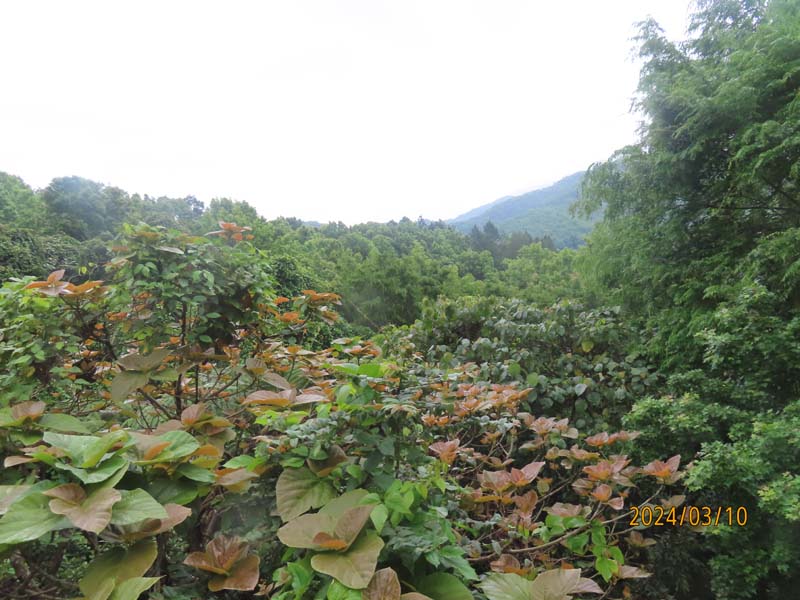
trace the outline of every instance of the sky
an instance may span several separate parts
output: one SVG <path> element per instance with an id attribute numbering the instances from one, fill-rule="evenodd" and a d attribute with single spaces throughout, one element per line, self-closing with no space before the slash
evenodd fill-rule
<path id="1" fill-rule="evenodd" d="M 419 217 L 448 219 L 497 198 L 536 189 L 606 158 L 616 149 L 635 141 L 638 117 L 629 112 L 639 73 L 633 51 L 634 23 L 652 15 L 672 40 L 685 37 L 689 0 L 456 0 L 126 1 L 3 0 L 0 4 L 0 73 L 0 170 L 19 176 L 35 189 L 45 187 L 53 177 L 77 175 L 143 195 L 247 200 L 265 217 L 292 216 L 308 220 L 352 223 Z"/>

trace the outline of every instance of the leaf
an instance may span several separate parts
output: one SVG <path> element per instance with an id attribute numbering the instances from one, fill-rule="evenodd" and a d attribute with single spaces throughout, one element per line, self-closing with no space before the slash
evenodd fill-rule
<path id="1" fill-rule="evenodd" d="M 332 580 L 329 585 L 326 594 L 326 600 L 362 600 L 363 598 L 362 592 L 358 590 L 354 590 L 343 585 L 336 580 Z"/>
<path id="2" fill-rule="evenodd" d="M 416 586 L 417 591 L 436 600 L 473 600 L 473 596 L 465 585 L 452 575 L 445 573 L 436 573 L 425 577 L 420 580 Z"/>
<path id="3" fill-rule="evenodd" d="M 375 572 L 378 557 L 384 545 L 383 540 L 373 533 L 367 533 L 355 542 L 346 553 L 335 553 L 331 552 L 317 554 L 312 557 L 311 562 L 312 567 L 318 572 L 332 576 L 344 585 L 353 589 L 361 589 L 366 588 Z"/>
<path id="4" fill-rule="evenodd" d="M 176 430 L 168 432 L 156 437 L 153 441 L 157 444 L 169 443 L 151 459 L 137 461 L 138 464 L 150 464 L 175 461 L 190 455 L 201 446 L 193 436 L 186 432 L 181 430 Z"/>
<path id="5" fill-rule="evenodd" d="M 531 600 L 568 600 L 571 594 L 579 584 L 581 569 L 553 569 L 539 574 L 533 582 L 531 588 L 532 593 Z"/>
<path id="6" fill-rule="evenodd" d="M 295 398 L 295 394 L 294 390 L 287 390 L 280 392 L 276 392 L 268 390 L 260 390 L 251 393 L 241 402 L 246 405 L 262 405 L 282 407 L 287 407 L 291 405 Z"/>
<path id="7" fill-rule="evenodd" d="M 122 496 L 118 490 L 111 488 L 101 488 L 87 496 L 84 490 L 78 485 L 70 483 L 58 486 L 44 492 L 46 496 L 50 497 L 49 508 L 54 514 L 66 516 L 72 524 L 82 530 L 99 533 L 107 527 L 111 520 L 112 506 L 120 500 Z"/>
<path id="8" fill-rule="evenodd" d="M 628 565 L 624 565 L 619 567 L 618 577 L 621 579 L 642 578 L 646 578 L 651 576 L 651 574 L 637 567 L 632 566 Z"/>
<path id="9" fill-rule="evenodd" d="M 493 574 L 486 578 L 481 585 L 483 591 L 489 600 L 531 600 L 533 596 L 532 588 L 533 582 L 524 578 L 516 574 L 509 573 L 505 574 Z"/>
<path id="10" fill-rule="evenodd" d="M 118 586 L 123 582 L 133 578 L 142 577 L 147 571 L 155 560 L 157 555 L 157 545 L 155 540 L 143 540 L 135 544 L 126 550 L 118 547 L 96 557 L 89 565 L 84 576 L 79 582 L 79 586 L 84 595 L 91 598 L 101 589 L 108 580 L 116 580 Z"/>
<path id="11" fill-rule="evenodd" d="M 33 487 L 30 485 L 0 485 L 0 515 L 3 515 L 14 502 L 22 497 L 26 492 Z"/>
<path id="12" fill-rule="evenodd" d="M 581 342 L 581 347 L 584 353 L 588 353 L 589 352 L 593 349 L 595 344 L 592 340 L 584 340 L 582 341 Z"/>
<path id="13" fill-rule="evenodd" d="M 179 248 L 167 246 L 157 246 L 156 249 L 159 250 L 175 254 L 183 255 L 184 251 Z"/>
<path id="14" fill-rule="evenodd" d="M 273 372 L 268 372 L 263 375 L 263 379 L 272 385 L 280 389 L 284 390 L 288 390 L 293 388 L 292 384 L 283 377 Z"/>
<path id="15" fill-rule="evenodd" d="M 45 412 L 46 404 L 41 401 L 26 401 L 13 405 L 11 408 L 11 415 L 13 419 L 19 423 L 21 423 L 28 419 L 33 420 L 37 420 Z"/>
<path id="16" fill-rule="evenodd" d="M 587 578 L 580 578 L 575 588 L 573 588 L 572 593 L 578 594 L 587 593 L 603 594 L 604 592 L 600 587 L 594 580 Z"/>
<path id="17" fill-rule="evenodd" d="M 48 506 L 49 498 L 40 492 L 34 492 L 23 497 L 12 504 L 0 521 L 0 544 L 16 544 L 36 539 L 51 531 L 69 528 L 70 522 L 63 516 L 52 513 Z"/>
<path id="18" fill-rule="evenodd" d="M 343 462 L 347 461 L 347 457 L 343 449 L 337 445 L 332 445 L 328 452 L 328 457 L 324 460 L 318 460 L 308 459 L 307 462 L 309 469 L 319 477 L 324 477 L 331 473 L 337 466 Z"/>
<path id="19" fill-rule="evenodd" d="M 581 396 L 586 390 L 588 386 L 584 383 L 579 383 L 574 386 L 574 391 L 577 396 Z"/>
<path id="20" fill-rule="evenodd" d="M 161 577 L 135 577 L 126 580 L 116 586 L 108 600 L 137 600 L 141 594 L 154 585 Z"/>
<path id="21" fill-rule="evenodd" d="M 78 467 L 86 469 L 94 467 L 99 463 L 106 459 L 106 454 L 117 446 L 128 441 L 130 436 L 127 432 L 119 430 L 110 432 L 92 441 L 86 446 L 82 450 L 79 457 L 75 457 Z"/>
<path id="22" fill-rule="evenodd" d="M 385 505 L 379 503 L 373 510 L 370 515 L 373 525 L 379 535 L 382 531 L 384 526 L 389 515 L 388 510 Z"/>
<path id="23" fill-rule="evenodd" d="M 209 590 L 213 592 L 219 591 L 224 589 L 248 591 L 255 589 L 259 579 L 259 564 L 260 560 L 257 555 L 251 555 L 238 562 L 228 576 L 218 576 L 214 577 L 209 581 L 208 586 Z"/>
<path id="24" fill-rule="evenodd" d="M 600 574 L 606 582 L 610 581 L 613 575 L 619 571 L 619 565 L 615 560 L 600 556 L 595 560 L 595 568 Z"/>
<path id="25" fill-rule="evenodd" d="M 318 549 L 319 545 L 314 540 L 316 535 L 321 532 L 333 533 L 337 520 L 335 516 L 326 514 L 316 513 L 302 515 L 285 524 L 278 530 L 277 535 L 280 541 L 285 545 L 294 548 Z"/>
<path id="26" fill-rule="evenodd" d="M 214 473 L 204 468 L 188 463 L 182 463 L 176 470 L 176 472 L 187 478 L 197 482 L 203 483 L 212 484 L 217 482 L 217 478 Z"/>
<path id="27" fill-rule="evenodd" d="M 45 429 L 70 433 L 89 434 L 91 433 L 79 419 L 68 414 L 56 413 L 50 413 L 42 416 L 38 424 Z"/>
<path id="28" fill-rule="evenodd" d="M 141 372 L 153 370 L 162 364 L 165 360 L 172 352 L 169 348 L 162 348 L 155 350 L 148 355 L 143 355 L 136 353 L 131 353 L 121 357 L 116 361 L 127 371 L 136 371 Z"/>
<path id="29" fill-rule="evenodd" d="M 176 480 L 165 478 L 160 478 L 153 481 L 148 487 L 149 491 L 157 501 L 164 505 L 171 503 L 182 505 L 192 502 L 198 496 L 198 488 L 196 484 L 182 479 Z"/>
<path id="30" fill-rule="evenodd" d="M 329 514 L 339 519 L 350 509 L 361 505 L 372 504 L 364 501 L 369 491 L 362 489 L 355 489 L 341 495 L 326 503 L 319 511 L 322 514 Z"/>
<path id="31" fill-rule="evenodd" d="M 306 468 L 298 469 L 285 469 L 278 478 L 276 489 L 277 501 L 277 511 L 284 522 L 289 521 L 313 508 L 319 508 L 335 496 L 335 491 L 329 482 L 319 478 L 310 470 Z"/>
<path id="32" fill-rule="evenodd" d="M 144 386 L 149 382 L 149 375 L 135 371 L 122 371 L 115 375 L 111 385 L 110 392 L 112 401 L 118 403 L 126 400 L 131 393 L 137 389 Z"/>
<path id="33" fill-rule="evenodd" d="M 375 572 L 367 587 L 362 594 L 363 600 L 399 600 L 401 595 L 401 586 L 396 572 L 390 568 L 385 568 Z"/>
<path id="34" fill-rule="evenodd" d="M 137 489 L 131 490 L 123 490 L 121 499 L 118 503 L 114 505 L 111 518 L 111 523 L 115 525 L 129 525 L 143 521 L 147 519 L 167 519 L 169 515 L 164 507 L 153 498 L 149 493 L 142 489 Z"/>
<path id="35" fill-rule="evenodd" d="M 120 470 L 127 469 L 129 462 L 120 456 L 115 456 L 105 461 L 98 467 L 90 470 L 78 468 L 57 461 L 53 466 L 59 469 L 66 470 L 72 473 L 77 477 L 85 484 L 92 484 L 102 482 L 119 473 Z"/>

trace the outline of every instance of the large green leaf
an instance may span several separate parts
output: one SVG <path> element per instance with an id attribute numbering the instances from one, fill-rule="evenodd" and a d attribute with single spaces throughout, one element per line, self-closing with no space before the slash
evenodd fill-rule
<path id="1" fill-rule="evenodd" d="M 64 451 L 72 462 L 72 466 L 83 469 L 93 468 L 100 463 L 115 458 L 111 455 L 106 456 L 112 447 L 129 440 L 129 434 L 124 431 L 116 431 L 105 434 L 101 437 L 90 435 L 72 435 L 47 431 L 42 437 L 45 442 Z"/>
<path id="2" fill-rule="evenodd" d="M 57 413 L 50 413 L 42 416 L 38 423 L 45 429 L 61 432 L 84 434 L 89 434 L 90 432 L 82 422 L 77 418 L 67 414 Z"/>
<path id="3" fill-rule="evenodd" d="M 175 470 L 186 478 L 202 483 L 213 484 L 217 481 L 215 474 L 209 470 L 189 463 L 183 463 Z"/>
<path id="4" fill-rule="evenodd" d="M 155 560 L 157 553 L 157 543 L 150 539 L 138 542 L 126 550 L 122 548 L 115 548 L 105 553 L 100 555 L 91 562 L 84 576 L 79 583 L 80 588 L 84 595 L 91 598 L 95 594 L 103 589 L 105 583 L 109 580 L 116 580 L 118 586 L 124 581 L 134 578 L 142 577 Z"/>
<path id="5" fill-rule="evenodd" d="M 48 505 L 50 499 L 41 492 L 37 492 L 26 495 L 12 504 L 6 513 L 0 520 L 0 544 L 16 544 L 36 539 L 51 531 L 67 528 L 71 526 L 69 520 L 63 516 L 52 513 Z"/>
<path id="6" fill-rule="evenodd" d="M 197 483 L 183 479 L 174 480 L 165 478 L 161 478 L 153 481 L 148 487 L 148 489 L 155 499 L 162 504 L 167 504 L 172 503 L 180 505 L 185 505 L 191 502 L 198 496 L 199 490 Z"/>
<path id="7" fill-rule="evenodd" d="M 278 513 L 284 521 L 289 521 L 313 508 L 319 508 L 335 497 L 335 491 L 330 483 L 316 476 L 313 472 L 306 468 L 285 469 L 278 478 L 276 491 L 277 495 L 277 509 Z"/>
<path id="8" fill-rule="evenodd" d="M 417 591 L 435 600 L 473 600 L 473 596 L 465 585 L 454 576 L 446 573 L 436 573 L 422 578 L 416 585 Z"/>
<path id="9" fill-rule="evenodd" d="M 89 435 L 74 435 L 52 432 L 45 432 L 42 439 L 48 444 L 64 451 L 66 455 L 76 463 L 82 462 L 83 453 L 91 444 L 100 440 L 100 437 Z"/>
<path id="10" fill-rule="evenodd" d="M 367 587 L 375 571 L 379 554 L 384 545 L 383 540 L 374 533 L 368 532 L 361 537 L 344 553 L 329 552 L 317 554 L 311 558 L 311 565 L 317 571 L 331 576 L 347 587 L 355 589 L 363 589 Z"/>
<path id="11" fill-rule="evenodd" d="M 23 496 L 27 491 L 31 489 L 32 485 L 0 485 L 0 515 L 5 514 L 8 509 L 12 504 Z"/>
<path id="12" fill-rule="evenodd" d="M 581 579 L 580 575 L 581 569 L 553 569 L 539 574 L 533 582 L 515 574 L 492 574 L 480 585 L 489 600 L 570 600 L 572 594 L 581 592 L 594 593 L 602 593 L 601 589 L 591 580 Z M 435 600 L 439 599 L 434 595 Z"/>
<path id="13" fill-rule="evenodd" d="M 112 400 L 118 403 L 126 400 L 131 393 L 137 389 L 144 386 L 148 383 L 149 379 L 147 374 L 134 371 L 122 371 L 114 377 L 110 390 Z"/>
<path id="14" fill-rule="evenodd" d="M 122 469 L 127 469 L 128 461 L 119 455 L 111 457 L 96 468 L 90 469 L 84 469 L 72 466 L 65 463 L 59 462 L 54 463 L 54 467 L 71 472 L 85 484 L 92 484 L 105 481 L 118 473 Z"/>
<path id="15" fill-rule="evenodd" d="M 113 592 L 108 600 L 137 600 L 142 593 L 154 585 L 159 579 L 159 577 L 133 577 L 122 582 L 114 588 Z"/>
<path id="16" fill-rule="evenodd" d="M 166 509 L 160 504 L 148 493 L 142 489 L 121 490 L 122 497 L 120 501 L 113 506 L 113 511 L 111 517 L 111 523 L 115 525 L 129 525 L 140 522 L 147 519 L 166 519 L 168 516 Z"/>

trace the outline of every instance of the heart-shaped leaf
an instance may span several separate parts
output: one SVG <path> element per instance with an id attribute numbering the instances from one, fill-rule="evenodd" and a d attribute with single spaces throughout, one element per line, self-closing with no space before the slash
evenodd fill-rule
<path id="1" fill-rule="evenodd" d="M 305 468 L 285 469 L 278 478 L 276 490 L 277 496 L 277 512 L 284 521 L 289 521 L 313 508 L 318 508 L 335 497 L 335 491 L 329 482 L 319 478 L 310 470 Z"/>
<path id="2" fill-rule="evenodd" d="M 122 496 L 118 490 L 111 488 L 101 488 L 87 496 L 85 492 L 80 486 L 71 483 L 58 486 L 44 492 L 46 496 L 50 497 L 49 508 L 55 514 L 66 516 L 79 529 L 95 533 L 99 533 L 108 526 L 111 520 L 112 512 L 112 506 L 121 500 Z"/>
<path id="3" fill-rule="evenodd" d="M 375 534 L 368 532 L 357 540 L 348 551 L 343 553 L 329 552 L 317 554 L 311 558 L 311 565 L 317 571 L 331 576 L 347 587 L 354 589 L 362 589 L 366 588 L 375 572 L 378 557 L 384 544 L 383 540 Z"/>
<path id="4" fill-rule="evenodd" d="M 109 580 L 116 580 L 117 587 L 123 582 L 133 578 L 142 577 L 155 560 L 157 553 L 157 546 L 155 540 L 143 540 L 135 544 L 126 550 L 122 548 L 115 548 L 95 558 L 88 567 L 84 576 L 79 583 L 80 588 L 84 595 L 90 598 L 94 598 Z"/>
<path id="5" fill-rule="evenodd" d="M 129 525 L 150 519 L 168 519 L 168 514 L 164 507 L 159 503 L 148 493 L 141 489 L 121 491 L 122 496 L 119 502 L 114 505 L 111 518 L 111 523 L 115 525 Z"/>
<path id="6" fill-rule="evenodd" d="M 396 572 L 390 568 L 385 568 L 380 570 L 376 571 L 362 595 L 364 600 L 400 600 L 401 594 L 401 586 Z"/>

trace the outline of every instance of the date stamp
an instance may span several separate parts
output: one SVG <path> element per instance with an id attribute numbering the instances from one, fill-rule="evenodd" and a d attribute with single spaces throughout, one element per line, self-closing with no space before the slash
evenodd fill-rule
<path id="1" fill-rule="evenodd" d="M 629 525 L 633 527 L 639 526 L 652 527 L 677 526 L 705 527 L 714 526 L 746 526 L 748 517 L 747 510 L 744 506 L 734 507 L 685 506 L 665 508 L 661 506 L 644 505 L 644 506 L 632 506 Z"/>

